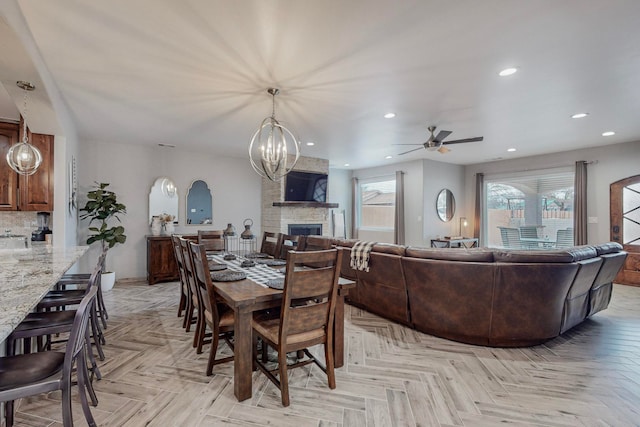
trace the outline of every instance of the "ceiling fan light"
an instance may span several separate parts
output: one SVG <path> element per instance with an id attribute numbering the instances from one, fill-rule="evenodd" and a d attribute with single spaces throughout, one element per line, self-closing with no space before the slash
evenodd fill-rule
<path id="1" fill-rule="evenodd" d="M 452 151 L 443 145 L 438 148 L 437 151 L 442 154 L 445 154 Z"/>

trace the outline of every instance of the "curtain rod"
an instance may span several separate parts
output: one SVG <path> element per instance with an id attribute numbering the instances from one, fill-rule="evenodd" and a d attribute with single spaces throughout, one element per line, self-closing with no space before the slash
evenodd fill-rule
<path id="1" fill-rule="evenodd" d="M 382 178 L 391 178 L 389 177 L 395 178 L 395 174 L 399 171 L 395 171 L 392 173 L 384 175 L 374 176 L 368 177 L 370 176 L 364 177 L 352 176 L 352 178 L 355 178 L 361 180 L 377 179 Z M 407 172 L 402 170 L 398 172 L 400 172 L 404 174 L 407 174 Z"/>
<path id="2" fill-rule="evenodd" d="M 575 162 L 570 164 L 566 163 L 553 165 L 549 166 L 545 166 L 544 168 L 533 168 L 525 169 L 511 170 L 491 172 L 481 171 L 483 172 L 477 172 L 473 174 L 475 177 L 478 173 L 489 174 L 504 174 L 520 172 L 536 171 L 541 170 L 539 171 L 558 168 L 564 167 L 575 166 Z M 585 161 L 587 165 L 593 164 L 597 164 L 600 162 L 596 159 L 597 160 Z"/>

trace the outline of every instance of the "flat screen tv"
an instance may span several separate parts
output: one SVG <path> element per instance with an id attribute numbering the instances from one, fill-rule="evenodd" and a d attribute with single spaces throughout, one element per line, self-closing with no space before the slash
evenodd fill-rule
<path id="1" fill-rule="evenodd" d="M 328 174 L 296 171 L 291 171 L 286 175 L 285 190 L 285 201 L 326 202 L 326 197 Z"/>

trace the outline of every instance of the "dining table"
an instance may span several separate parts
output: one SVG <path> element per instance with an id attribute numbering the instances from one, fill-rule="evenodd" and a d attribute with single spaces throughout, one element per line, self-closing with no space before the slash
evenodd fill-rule
<path id="1" fill-rule="evenodd" d="M 11 333 L 46 294 L 59 280 L 65 272 L 87 252 L 89 246 L 55 247 L 43 244 L 34 244 L 30 247 L 19 249 L 0 249 L 0 344 L 4 342 Z"/>
<path id="2" fill-rule="evenodd" d="M 267 281 L 277 278 L 284 278 L 283 272 L 279 269 L 268 266 L 257 261 L 255 266 L 248 268 L 240 267 L 246 259 L 239 257 L 232 261 L 223 260 L 222 256 L 208 256 L 217 262 L 226 262 L 231 270 L 246 272 L 247 278 L 235 281 L 213 281 L 214 288 L 227 305 L 233 309 L 234 313 L 234 393 L 239 402 L 251 398 L 252 394 L 253 350 L 252 325 L 253 313 L 262 310 L 281 306 L 283 290 L 271 288 L 266 285 Z M 344 301 L 349 289 L 355 287 L 355 282 L 341 278 L 339 282 L 339 287 L 335 310 L 334 331 L 334 352 L 335 368 L 344 366 Z"/>

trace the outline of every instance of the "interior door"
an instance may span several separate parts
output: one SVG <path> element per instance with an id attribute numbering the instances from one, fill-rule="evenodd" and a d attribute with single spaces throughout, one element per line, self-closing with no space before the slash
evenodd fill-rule
<path id="1" fill-rule="evenodd" d="M 640 174 L 612 183 L 610 189 L 611 240 L 622 244 L 625 251 L 629 253 L 623 268 L 615 279 L 615 283 L 636 286 L 640 286 Z"/>

